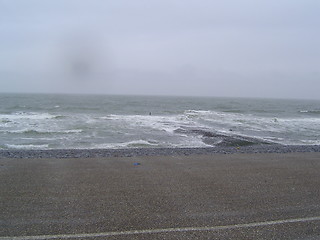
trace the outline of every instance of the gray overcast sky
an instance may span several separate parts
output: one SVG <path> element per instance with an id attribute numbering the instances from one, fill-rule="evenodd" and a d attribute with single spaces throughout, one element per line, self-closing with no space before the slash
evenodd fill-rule
<path id="1" fill-rule="evenodd" d="M 128 94 L 185 95 L 252 97 L 301 98 L 320 98 L 320 0 L 126 0 L 82 0 L 0 0 L 0 92 L 40 92 Z"/>

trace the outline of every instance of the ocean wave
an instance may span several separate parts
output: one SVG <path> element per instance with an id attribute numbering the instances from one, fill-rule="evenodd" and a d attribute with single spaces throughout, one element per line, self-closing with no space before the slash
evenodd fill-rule
<path id="1" fill-rule="evenodd" d="M 218 124 L 222 124 L 226 126 L 230 126 L 230 128 L 234 127 L 236 128 L 249 130 L 248 129 L 259 131 L 284 132 L 290 129 L 294 130 L 299 128 L 299 126 L 303 126 L 307 127 L 312 128 L 320 124 L 320 118 L 315 117 L 313 118 L 293 118 L 285 117 L 287 118 L 281 117 L 265 117 L 248 114 L 226 113 L 210 111 L 210 112 L 206 114 L 200 113 L 202 114 L 201 119 L 209 123 Z"/>
<path id="2" fill-rule="evenodd" d="M 112 121 L 116 124 L 122 125 L 125 128 L 131 129 L 134 128 L 148 128 L 166 132 L 170 134 L 177 134 L 176 130 L 182 127 L 191 128 L 189 127 L 200 129 L 212 129 L 215 131 L 228 132 L 231 130 L 237 133 L 243 129 L 255 131 L 266 131 L 281 132 L 285 126 L 283 127 L 280 119 L 269 117 L 259 117 L 248 114 L 232 113 L 204 110 L 186 110 L 182 114 L 166 116 L 132 115 L 114 115 L 112 114 L 98 118 L 104 121 Z"/>
<path id="3" fill-rule="evenodd" d="M 26 119 L 37 120 L 52 119 L 60 116 L 49 114 L 51 113 L 45 113 L 27 112 L 14 112 L 16 113 L 6 114 L 0 114 L 0 119 L 5 120 L 11 120 Z"/>
<path id="4" fill-rule="evenodd" d="M 5 144 L 6 147 L 10 149 L 48 149 L 49 147 L 49 145 L 47 144 L 42 144 L 38 145 L 34 144 L 20 144 L 22 145 L 16 144 Z"/>
<path id="5" fill-rule="evenodd" d="M 320 145 L 320 140 L 319 139 L 317 140 L 301 140 L 302 145 L 303 144 L 310 145 Z"/>
<path id="6" fill-rule="evenodd" d="M 31 144 L 36 140 L 46 137 L 52 139 L 49 144 L 54 147 L 66 144 L 66 146 L 92 148 L 123 148 L 166 147 L 207 147 L 218 146 L 222 144 L 231 144 L 221 140 L 226 139 L 230 139 L 237 136 L 250 137 L 276 143 L 287 143 L 287 137 L 293 140 L 288 144 L 292 144 L 298 140 L 316 136 L 320 130 L 320 118 L 308 116 L 303 117 L 295 116 L 297 118 L 285 118 L 253 115 L 248 113 L 224 112 L 209 110 L 192 110 L 180 111 L 173 115 L 132 115 L 111 114 L 105 115 L 97 114 L 89 115 L 85 113 L 73 115 L 67 115 L 70 119 L 67 121 L 54 120 L 64 117 L 64 113 L 34 116 L 31 114 L 21 113 L 18 117 L 36 116 L 40 119 L 46 117 L 50 117 L 54 119 L 49 121 L 34 120 L 22 121 L 15 120 L 11 123 L 1 123 L 1 121 L 11 121 L 0 117 L 0 132 L 5 138 L 10 137 L 18 139 L 25 137 L 32 138 L 27 142 Z M 231 143 L 239 144 L 251 142 L 237 139 Z M 15 141 L 16 144 L 23 143 L 27 143 L 24 141 Z M 306 138 L 299 133 L 306 134 Z M 155 139 L 154 141 L 144 139 Z M 219 136 L 223 133 L 224 137 Z M 108 141 L 103 144 L 102 141 Z M 304 144 L 310 144 L 306 142 Z"/>
<path id="7" fill-rule="evenodd" d="M 135 141 L 131 141 L 120 143 L 110 143 L 98 144 L 90 148 L 102 148 L 112 149 L 129 148 L 134 148 L 153 147 L 159 147 L 160 144 L 159 143 L 155 141 L 139 140 L 133 140 Z"/>
<path id="8" fill-rule="evenodd" d="M 111 115 L 113 114 L 102 117 L 100 117 L 97 119 L 116 122 L 126 128 L 137 129 L 137 127 L 140 128 L 147 128 L 166 132 L 172 134 L 176 128 L 177 129 L 181 124 L 190 124 L 190 122 L 188 122 L 184 121 L 184 119 L 180 117 L 175 115 L 171 116 L 141 115 Z"/>
<path id="9" fill-rule="evenodd" d="M 63 134 L 76 133 L 80 133 L 84 131 L 81 129 L 62 130 L 54 131 L 46 130 L 42 130 L 26 129 L 22 129 L 20 130 L 5 130 L 5 132 L 14 134 L 18 134 L 35 135 L 52 134 Z"/>
<path id="10" fill-rule="evenodd" d="M 311 114 L 320 115 L 320 110 L 302 110 L 300 111 L 299 112 L 299 113 L 306 114 Z"/>
<path id="11" fill-rule="evenodd" d="M 184 113 L 187 118 L 191 115 L 193 120 L 195 120 L 197 124 L 201 123 L 203 127 L 211 128 L 213 127 L 215 131 L 227 132 L 236 130 L 240 130 L 245 128 L 247 130 L 249 129 L 257 131 L 265 130 L 272 131 L 279 131 L 277 124 L 279 119 L 271 117 L 261 117 L 248 114 L 232 112 L 205 111 L 188 110 Z"/>
<path id="12" fill-rule="evenodd" d="M 182 147 L 192 148 L 205 147 L 213 147 L 212 145 L 208 144 L 205 143 L 200 136 L 186 136 L 186 137 L 182 139 L 181 138 L 179 142 L 174 142 L 168 141 L 164 142 L 160 142 L 153 140 L 136 140 L 120 143 L 111 143 L 97 144 L 90 148 L 94 149 L 98 149 L 101 148 L 108 149 L 112 149 L 133 148 L 154 148 L 167 147 L 171 148 Z"/>
<path id="13" fill-rule="evenodd" d="M 213 112 L 214 111 L 200 110 L 186 110 L 183 115 L 189 119 L 193 119 L 198 118 L 205 116 L 211 115 Z"/>
<path id="14" fill-rule="evenodd" d="M 213 112 L 214 111 L 206 110 L 191 110 L 193 109 L 184 111 L 185 114 L 197 114 L 195 115 L 209 114 Z"/>
<path id="15" fill-rule="evenodd" d="M 2 119 L 0 122 L 1 123 L 7 124 L 8 123 L 13 122 L 7 119 Z"/>
<path id="16" fill-rule="evenodd" d="M 57 115 L 52 118 L 57 119 L 64 119 L 68 117 L 64 115 L 63 115 Z"/>

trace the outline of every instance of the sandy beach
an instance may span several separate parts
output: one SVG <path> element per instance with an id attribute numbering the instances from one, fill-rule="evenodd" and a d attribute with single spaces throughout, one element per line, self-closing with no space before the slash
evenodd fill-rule
<path id="1" fill-rule="evenodd" d="M 320 174 L 320 152 L 295 153 L 268 153 L 204 154 L 153 156 L 70 158 L 7 158 L 3 156 L 0 160 L 1 218 L 0 239 L 185 239 L 318 239 L 320 235 Z"/>

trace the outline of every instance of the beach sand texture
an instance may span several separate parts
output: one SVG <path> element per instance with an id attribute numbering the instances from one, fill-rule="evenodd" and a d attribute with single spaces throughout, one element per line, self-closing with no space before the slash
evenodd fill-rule
<path id="1" fill-rule="evenodd" d="M 0 158 L 0 184 L 1 198 L 0 239 L 185 239 L 320 239 L 320 152 L 301 153 L 219 154 L 160 156 L 109 157 L 101 158 L 50 158 L 46 159 L 34 158 Z"/>

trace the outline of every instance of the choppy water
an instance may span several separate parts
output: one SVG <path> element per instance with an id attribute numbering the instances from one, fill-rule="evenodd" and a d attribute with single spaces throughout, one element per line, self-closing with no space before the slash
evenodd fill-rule
<path id="1" fill-rule="evenodd" d="M 114 96 L 72 95 L 43 95 L 21 94 L 0 94 L 0 149 L 58 149 L 81 148 L 123 148 L 146 147 L 213 147 L 219 144 L 220 138 L 206 139 L 214 134 L 229 136 L 247 136 L 273 143 L 293 145 L 299 144 L 320 144 L 320 101 L 302 100 L 274 100 L 222 98 L 170 97 Z"/>

